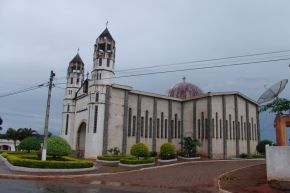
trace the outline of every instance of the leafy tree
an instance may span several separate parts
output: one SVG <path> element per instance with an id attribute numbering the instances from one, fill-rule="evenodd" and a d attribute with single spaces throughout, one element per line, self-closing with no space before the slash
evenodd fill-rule
<path id="1" fill-rule="evenodd" d="M 33 136 L 29 136 L 31 137 L 28 137 L 22 140 L 19 145 L 19 147 L 18 145 L 19 149 L 23 150 L 27 150 L 29 154 L 31 150 L 39 150 L 41 147 L 40 142 L 38 138 Z"/>
<path id="2" fill-rule="evenodd" d="M 165 143 L 161 145 L 160 150 L 160 158 L 163 160 L 167 160 L 176 158 L 176 151 L 175 146 L 171 143 L 167 142 L 169 143 Z"/>
<path id="3" fill-rule="evenodd" d="M 188 157 L 195 157 L 196 155 L 197 150 L 197 146 L 200 146 L 201 145 L 200 141 L 196 139 L 192 139 L 191 137 L 185 137 L 181 143 L 180 143 L 182 146 L 182 152 L 183 156 Z"/>
<path id="4" fill-rule="evenodd" d="M 270 140 L 268 140 L 266 139 L 261 141 L 257 144 L 256 149 L 259 153 L 265 154 L 265 146 L 267 145 L 271 145 L 274 143 Z"/>
<path id="5" fill-rule="evenodd" d="M 272 102 L 262 106 L 259 111 L 261 112 L 269 110 L 274 113 L 279 114 L 284 114 L 282 113 L 290 110 L 290 101 L 288 99 L 282 98 L 277 98 Z"/>
<path id="6" fill-rule="evenodd" d="M 47 154 L 53 156 L 53 158 L 69 155 L 70 151 L 71 153 L 71 148 L 67 141 L 61 137 L 57 136 L 52 136 L 48 138 L 47 147 Z"/>
<path id="7" fill-rule="evenodd" d="M 148 156 L 149 152 L 149 150 L 147 146 L 143 143 L 136 143 L 138 144 L 134 144 L 131 148 L 130 154 L 135 156 L 139 159 L 140 157 L 144 157 L 144 158 Z"/>

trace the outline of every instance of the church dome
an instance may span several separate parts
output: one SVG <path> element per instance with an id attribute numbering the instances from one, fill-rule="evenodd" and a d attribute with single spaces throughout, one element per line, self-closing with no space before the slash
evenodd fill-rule
<path id="1" fill-rule="evenodd" d="M 202 90 L 197 86 L 191 83 L 189 83 L 185 82 L 185 78 L 183 78 L 183 82 L 179 83 L 178 83 L 169 89 L 168 94 L 168 96 L 183 99 L 187 99 L 196 96 L 204 94 Z"/>

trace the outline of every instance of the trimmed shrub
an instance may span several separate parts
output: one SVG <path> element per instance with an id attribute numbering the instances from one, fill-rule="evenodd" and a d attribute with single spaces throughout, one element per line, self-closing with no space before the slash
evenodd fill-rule
<path id="1" fill-rule="evenodd" d="M 41 147 L 39 139 L 36 137 L 28 137 L 24 139 L 23 139 L 20 143 L 18 147 L 21 150 L 26 150 L 29 154 L 31 150 L 39 150 Z"/>
<path id="2" fill-rule="evenodd" d="M 240 156 L 240 158 L 247 158 L 249 156 L 245 153 L 241 153 Z"/>
<path id="3" fill-rule="evenodd" d="M 149 153 L 149 157 L 157 157 L 157 155 L 158 155 L 156 151 L 150 151 Z"/>
<path id="4" fill-rule="evenodd" d="M 57 136 L 52 136 L 48 138 L 47 147 L 47 154 L 53 156 L 54 158 L 62 156 L 66 156 L 70 154 L 71 150 L 71 148 L 69 144 L 68 144 L 66 140 L 61 137 Z"/>
<path id="5" fill-rule="evenodd" d="M 154 163 L 155 161 L 155 157 L 146 157 L 148 158 L 135 159 L 137 158 L 133 159 L 122 159 L 121 158 L 120 163 L 127 164 L 133 164 L 131 165 L 141 164 Z"/>
<path id="6" fill-rule="evenodd" d="M 135 156 L 139 159 L 141 157 L 148 157 L 149 151 L 148 147 L 143 143 L 136 143 L 138 144 L 134 144 L 131 148 L 130 154 Z"/>
<path id="7" fill-rule="evenodd" d="M 133 159 L 137 157 L 130 155 L 120 155 L 116 156 L 112 155 L 105 155 L 103 156 L 97 156 L 97 159 L 101 160 L 112 161 L 119 161 L 121 159 Z"/>
<path id="8" fill-rule="evenodd" d="M 272 141 L 265 139 L 267 140 L 264 140 L 260 141 L 256 147 L 256 150 L 260 153 L 265 154 L 265 146 L 267 145 L 271 145 L 274 143 Z"/>
<path id="9" fill-rule="evenodd" d="M 115 148 L 110 148 L 108 151 L 109 153 L 115 156 L 118 156 L 120 153 L 120 149 L 117 147 L 113 147 Z"/>
<path id="10" fill-rule="evenodd" d="M 17 166 L 33 168 L 37 168 L 56 169 L 64 169 L 83 168 L 88 168 L 93 166 L 93 162 L 84 160 L 80 160 L 65 156 L 60 159 L 64 161 L 49 160 L 49 156 L 46 161 L 37 160 L 37 154 L 33 154 L 31 153 L 29 154 L 7 154 L 7 155 L 6 159 L 13 165 Z"/>
<path id="11" fill-rule="evenodd" d="M 195 157 L 196 155 L 197 150 L 197 146 L 200 146 L 201 144 L 201 142 L 197 139 L 193 139 L 190 137 L 185 137 L 180 143 L 182 146 L 182 150 L 181 155 L 185 157 Z"/>
<path id="12" fill-rule="evenodd" d="M 176 158 L 176 153 L 175 146 L 173 144 L 168 142 L 169 143 L 164 143 L 160 148 L 160 158 L 163 160 L 167 160 Z"/>

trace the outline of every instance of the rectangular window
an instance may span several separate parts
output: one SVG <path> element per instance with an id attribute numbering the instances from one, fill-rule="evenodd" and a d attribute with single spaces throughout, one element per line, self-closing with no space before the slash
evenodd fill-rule
<path id="1" fill-rule="evenodd" d="M 131 124 L 132 118 L 132 110 L 133 109 L 129 108 L 128 117 L 128 136 L 131 136 L 131 126 L 132 122 Z"/>
<path id="2" fill-rule="evenodd" d="M 152 119 L 150 116 L 149 123 L 149 138 L 152 138 L 152 129 L 153 131 L 152 124 Z"/>
<path id="3" fill-rule="evenodd" d="M 71 84 L 73 84 L 73 78 L 71 78 Z"/>
<path id="4" fill-rule="evenodd" d="M 159 134 L 160 132 L 160 119 L 158 117 L 157 122 L 157 138 L 161 137 L 160 136 Z"/>
<path id="5" fill-rule="evenodd" d="M 255 131 L 254 133 L 255 135 L 254 134 L 255 138 L 253 139 L 257 140 L 257 127 L 255 123 L 254 126 L 254 131 Z"/>
<path id="6" fill-rule="evenodd" d="M 107 58 L 107 67 L 110 67 L 110 60 L 111 59 Z"/>
<path id="7" fill-rule="evenodd" d="M 68 128 L 69 118 L 69 114 L 67 114 L 66 119 L 65 133 L 66 136 L 68 133 Z"/>
<path id="8" fill-rule="evenodd" d="M 203 140 L 205 136 L 204 135 L 205 125 L 204 121 L 205 122 L 204 118 L 204 114 L 202 111 L 201 120 L 201 137 Z"/>
<path id="9" fill-rule="evenodd" d="M 99 93 L 97 92 L 95 96 L 95 102 L 99 102 Z"/>
<path id="10" fill-rule="evenodd" d="M 141 137 L 145 136 L 144 135 L 144 117 L 141 117 Z"/>
<path id="11" fill-rule="evenodd" d="M 198 120 L 198 137 L 200 140 L 201 136 L 201 122 L 199 118 Z"/>
<path id="12" fill-rule="evenodd" d="M 167 119 L 165 119 L 165 126 L 164 130 L 165 132 L 165 136 L 163 137 L 167 138 L 167 128 L 168 126 Z"/>
<path id="13" fill-rule="evenodd" d="M 254 140 L 254 129 L 253 116 L 251 119 L 251 126 L 252 130 L 251 135 L 252 135 L 251 139 Z"/>
<path id="14" fill-rule="evenodd" d="M 233 121 L 233 139 L 236 139 L 236 135 L 235 128 L 236 130 L 235 125 L 235 121 Z"/>
<path id="15" fill-rule="evenodd" d="M 205 120 L 205 124 L 204 135 L 207 140 L 208 138 L 208 131 L 207 133 L 208 129 L 208 119 L 206 118 Z"/>
<path id="16" fill-rule="evenodd" d="M 181 138 L 181 121 L 179 119 L 178 124 L 178 138 Z"/>
<path id="17" fill-rule="evenodd" d="M 219 129 L 218 124 L 218 113 L 216 111 L 216 126 L 215 124 L 216 128 L 216 139 L 219 137 L 218 132 L 218 127 Z"/>
<path id="18" fill-rule="evenodd" d="M 225 131 L 226 129 L 225 135 L 227 135 L 223 137 L 226 137 L 227 140 L 229 136 L 228 135 L 229 131 L 228 133 L 228 120 L 226 120 L 226 122 L 225 129 L 226 127 Z"/>
<path id="19" fill-rule="evenodd" d="M 220 137 L 221 139 L 223 135 L 223 131 L 222 128 L 223 130 L 222 124 L 222 120 L 220 118 Z"/>
<path id="20" fill-rule="evenodd" d="M 244 136 L 243 132 L 244 134 L 243 129 L 243 117 L 241 115 L 241 140 L 245 139 L 244 138 L 244 137 L 243 134 Z"/>
<path id="21" fill-rule="evenodd" d="M 70 105 L 68 105 L 67 108 L 67 112 L 71 111 L 70 110 Z"/>
<path id="22" fill-rule="evenodd" d="M 174 138 L 174 120 L 171 120 L 171 138 Z"/>
<path id="23" fill-rule="evenodd" d="M 161 116 L 161 138 L 163 138 L 163 133 L 164 127 L 163 129 L 164 125 L 163 126 L 164 122 L 164 114 L 162 111 Z"/>
<path id="24" fill-rule="evenodd" d="M 174 132 L 175 130 L 174 134 L 175 132 L 175 138 L 177 138 L 177 123 L 178 125 L 177 118 L 177 114 L 175 114 L 175 121 L 174 119 L 175 123 L 175 125 Z"/>
<path id="25" fill-rule="evenodd" d="M 94 120 L 94 124 L 93 131 L 95 134 L 97 130 L 97 125 L 98 111 L 98 106 L 95 106 Z"/>
<path id="26" fill-rule="evenodd" d="M 79 82 L 79 78 L 78 77 L 76 83 L 78 86 Z"/>
<path id="27" fill-rule="evenodd" d="M 99 58 L 99 66 L 102 66 L 102 58 Z"/>
<path id="28" fill-rule="evenodd" d="M 232 123 L 231 118 L 231 113 L 229 116 L 229 139 L 232 139 L 232 126 L 231 121 Z"/>
<path id="29" fill-rule="evenodd" d="M 213 136 L 212 136 L 214 139 L 215 135 L 215 128 L 214 130 L 215 126 L 214 128 L 215 124 L 214 126 L 215 122 L 214 124 L 214 119 L 212 119 L 212 130 Z"/>
<path id="30" fill-rule="evenodd" d="M 145 116 L 145 138 L 149 137 L 148 136 L 148 111 L 146 111 Z"/>
<path id="31" fill-rule="evenodd" d="M 135 136 L 136 126 L 136 116 L 133 116 L 133 131 L 132 136 Z"/>
<path id="32" fill-rule="evenodd" d="M 247 140 L 247 129 L 245 121 L 244 124 L 244 139 Z"/>

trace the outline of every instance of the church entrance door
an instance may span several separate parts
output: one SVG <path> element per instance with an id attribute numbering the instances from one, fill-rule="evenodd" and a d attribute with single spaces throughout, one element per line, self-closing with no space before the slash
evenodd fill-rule
<path id="1" fill-rule="evenodd" d="M 86 123 L 82 122 L 78 130 L 77 141 L 77 157 L 80 158 L 84 158 L 85 149 L 85 145 L 86 131 Z"/>

